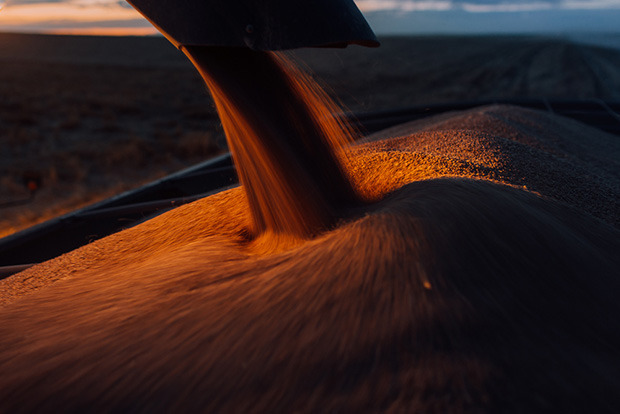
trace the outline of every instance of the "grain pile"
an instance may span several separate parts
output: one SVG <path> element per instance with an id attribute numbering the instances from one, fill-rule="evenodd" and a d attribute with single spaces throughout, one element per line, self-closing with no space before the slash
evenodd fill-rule
<path id="1" fill-rule="evenodd" d="M 617 330 L 620 252 L 618 224 L 619 141 L 613 137 L 564 119 L 511 107 L 488 107 L 391 129 L 353 148 L 349 168 L 357 187 L 370 203 L 313 240 L 293 240 L 285 250 L 264 253 L 264 239 L 249 238 L 250 217 L 240 187 L 192 203 L 18 274 L 0 284 L 4 306 L 0 311 L 0 411 L 100 411 L 311 412 L 617 412 L 620 407 L 620 336 Z"/>

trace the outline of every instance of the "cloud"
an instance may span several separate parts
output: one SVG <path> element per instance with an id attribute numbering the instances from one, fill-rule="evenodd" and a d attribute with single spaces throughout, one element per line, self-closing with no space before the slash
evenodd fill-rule
<path id="1" fill-rule="evenodd" d="M 525 12 L 547 10 L 551 10 L 558 7 L 550 2 L 543 2 L 504 2 L 492 4 L 488 3 L 481 4 L 479 3 L 463 3 L 459 5 L 464 11 L 475 13 L 495 13 L 499 12 L 503 13 L 510 12 Z"/>
<path id="2" fill-rule="evenodd" d="M 82 7 L 117 7 L 132 8 L 126 1 L 122 0 L 7 0 L 7 6 L 30 5 L 40 4 L 61 3 L 68 5 Z"/>
<path id="3" fill-rule="evenodd" d="M 9 6 L 28 5 L 44 3 L 64 3 L 68 1 L 66 0 L 7 0 L 7 7 Z"/>
<path id="4" fill-rule="evenodd" d="M 470 12 L 516 12 L 559 9 L 576 10 L 601 9 L 620 9 L 620 0 L 354 0 L 362 12 L 389 11 L 404 12 L 464 10 Z M 6 0 L 7 6 L 58 3 L 80 7 L 104 7 L 115 8 L 119 7 L 132 8 L 125 0 Z"/>
<path id="5" fill-rule="evenodd" d="M 452 0 L 356 0 L 355 2 L 362 12 L 385 11 L 387 10 L 405 12 L 418 11 L 443 11 L 452 9 L 454 5 Z"/>
<path id="6" fill-rule="evenodd" d="M 157 30 L 137 12 L 123 1 L 115 0 L 9 0 L 6 7 L 0 13 L 0 31 L 50 33 L 70 33 L 77 34 L 81 33 L 100 34 L 153 34 Z"/>
<path id="7" fill-rule="evenodd" d="M 620 0 L 356 0 L 356 4 L 364 12 L 390 11 L 399 12 L 430 11 L 448 11 L 461 10 L 472 13 L 499 13 L 522 12 L 549 10 L 587 10 L 620 9 Z"/>
<path id="8" fill-rule="evenodd" d="M 598 9 L 620 9 L 620 0 L 565 0 L 560 3 L 562 8 L 571 10 Z"/>

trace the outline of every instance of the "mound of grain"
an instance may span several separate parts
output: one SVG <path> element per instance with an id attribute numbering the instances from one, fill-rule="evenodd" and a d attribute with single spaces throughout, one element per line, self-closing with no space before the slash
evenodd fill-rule
<path id="1" fill-rule="evenodd" d="M 250 222 L 243 193 L 237 188 L 187 205 L 16 275 L 0 284 L 5 305 L 0 311 L 0 411 L 82 411 L 87 410 L 205 412 L 546 412 L 550 411 L 615 412 L 620 408 L 620 335 L 617 330 L 620 252 L 618 224 L 618 145 L 610 136 L 563 119 L 509 107 L 489 107 L 390 131 L 392 138 L 356 146 L 350 168 L 358 189 L 373 202 L 316 239 L 287 244 L 287 248 L 265 253 L 269 235 L 254 241 L 247 236 Z"/>

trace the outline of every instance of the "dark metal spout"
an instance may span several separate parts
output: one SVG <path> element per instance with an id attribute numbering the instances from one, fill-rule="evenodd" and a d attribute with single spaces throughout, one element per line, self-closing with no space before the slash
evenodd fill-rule
<path id="1" fill-rule="evenodd" d="M 152 24 L 178 48 L 182 46 L 212 46 L 245 47 L 255 50 L 279 50 L 306 47 L 343 47 L 349 44 L 356 44 L 373 47 L 379 44 L 374 34 L 353 0 L 193 0 L 189 1 L 169 0 L 127 0 L 130 4 L 149 20 Z"/>

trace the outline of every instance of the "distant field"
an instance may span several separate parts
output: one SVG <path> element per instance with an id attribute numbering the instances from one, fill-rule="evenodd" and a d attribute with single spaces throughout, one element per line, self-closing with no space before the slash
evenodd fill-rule
<path id="1" fill-rule="evenodd" d="M 198 75 L 180 52 L 162 38 L 114 38 L 0 34 L 0 205 L 28 197 L 27 181 L 40 183 L 40 189 L 29 203 L 0 209 L 0 237 L 35 223 L 156 178 L 208 158 L 225 149 L 225 143 L 213 105 Z M 352 112 L 370 111 L 412 105 L 495 98 L 547 97 L 560 99 L 587 98 L 620 99 L 620 52 L 611 49 L 579 45 L 560 39 L 529 37 L 403 37 L 380 39 L 383 45 L 377 49 L 354 47 L 341 50 L 309 49 L 294 53 Z"/>
<path id="2" fill-rule="evenodd" d="M 575 42 L 584 44 L 610 48 L 620 50 L 620 33 L 576 33 L 566 36 L 571 40 Z"/>

